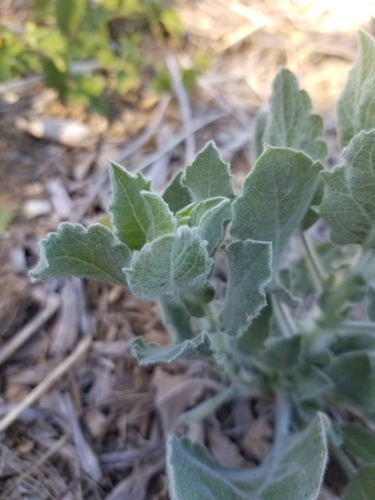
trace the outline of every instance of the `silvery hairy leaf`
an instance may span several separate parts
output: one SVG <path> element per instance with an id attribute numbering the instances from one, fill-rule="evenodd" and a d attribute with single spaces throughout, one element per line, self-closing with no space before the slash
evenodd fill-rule
<path id="1" fill-rule="evenodd" d="M 147 234 L 150 222 L 148 210 L 144 198 L 141 193 L 143 191 L 150 191 L 150 182 L 139 172 L 135 175 L 128 172 L 122 167 L 114 162 L 110 162 L 109 167 L 111 182 L 113 190 L 113 199 L 109 209 L 113 214 L 113 222 L 118 236 L 120 240 L 126 243 L 129 248 L 134 249 L 139 249 L 147 242 Z"/>
<path id="2" fill-rule="evenodd" d="M 266 304 L 266 297 L 264 289 L 271 277 L 272 271 L 272 245 L 268 242 L 264 242 L 248 240 L 243 241 L 239 240 L 231 243 L 225 249 L 229 263 L 229 279 L 224 308 L 221 315 L 221 322 L 226 333 L 232 336 L 238 336 L 250 325 L 253 318 L 257 316 L 260 311 Z"/>
<path id="3" fill-rule="evenodd" d="M 358 42 L 359 40 L 359 51 L 354 65 L 350 73 L 344 89 L 338 102 L 337 111 L 337 118 L 340 140 L 342 147 L 346 146 L 351 140 L 355 136 L 361 131 L 368 131 L 375 128 L 375 41 L 370 35 L 362 31 L 359 31 Z"/>
<path id="4" fill-rule="evenodd" d="M 271 338 L 266 341 L 264 351 L 261 355 L 261 359 L 270 366 L 279 369 L 286 370 L 292 367 L 298 363 L 301 347 L 301 335 L 294 335 L 287 338 Z"/>
<path id="5" fill-rule="evenodd" d="M 162 196 L 164 200 L 168 205 L 171 211 L 176 214 L 180 210 L 194 201 L 188 189 L 182 186 L 181 181 L 183 175 L 183 171 L 179 171 L 172 180 L 165 190 Z"/>
<path id="6" fill-rule="evenodd" d="M 237 339 L 237 346 L 240 353 L 246 355 L 258 355 L 264 348 L 265 341 L 266 341 L 270 334 L 272 312 L 272 307 L 270 303 L 267 304 L 245 329 Z"/>
<path id="7" fill-rule="evenodd" d="M 344 353 L 335 357 L 325 370 L 326 373 L 334 383 L 337 392 L 344 397 L 369 411 L 375 411 L 375 381 L 374 358 L 374 352 L 360 351 Z"/>
<path id="8" fill-rule="evenodd" d="M 215 296 L 215 291 L 213 287 L 207 283 L 202 289 L 193 292 L 182 297 L 182 300 L 190 314 L 195 317 L 202 317 L 206 316 L 206 310 L 205 306 L 213 300 Z"/>
<path id="9" fill-rule="evenodd" d="M 29 273 L 34 280 L 41 280 L 71 276 L 95 279 L 119 285 L 126 285 L 126 279 L 123 269 L 129 265 L 132 253 L 125 244 L 118 242 L 112 232 L 101 224 L 95 224 L 86 229 L 80 224 L 61 223 L 57 233 L 50 233 L 41 243 L 41 254 L 39 264 Z"/>
<path id="10" fill-rule="evenodd" d="M 311 101 L 308 95 L 304 90 L 300 90 L 297 79 L 289 70 L 284 68 L 280 70 L 273 83 L 272 93 L 266 119 L 262 113 L 258 128 L 258 135 L 263 127 L 263 129 L 260 140 L 270 146 L 279 147 L 287 147 L 303 152 L 312 159 L 324 163 L 327 155 L 327 147 L 323 138 L 323 122 L 320 116 L 311 113 L 312 109 Z"/>
<path id="11" fill-rule="evenodd" d="M 375 486 L 375 463 L 364 465 L 359 469 L 354 478 L 350 481 L 349 485 L 345 488 L 343 496 L 343 500 L 372 500 L 374 496 Z"/>
<path id="12" fill-rule="evenodd" d="M 174 436 L 170 437 L 167 444 L 167 465 L 171 500 L 217 500 L 221 498 L 233 500 L 315 500 L 318 496 L 327 460 L 327 452 L 326 429 L 328 424 L 325 415 L 318 413 L 306 430 L 290 439 L 278 452 L 275 447 L 270 453 L 260 467 L 249 470 L 229 469 L 218 464 L 204 447 L 185 438 L 180 439 Z"/>
<path id="13" fill-rule="evenodd" d="M 264 132 L 267 122 L 268 115 L 268 111 L 262 109 L 259 113 L 256 119 L 255 129 L 254 134 L 254 143 L 253 147 L 254 151 L 252 157 L 253 155 L 254 163 L 262 153 L 264 149 L 265 143 L 263 138 Z"/>
<path id="14" fill-rule="evenodd" d="M 208 243 L 207 247 L 208 253 L 212 256 L 214 254 L 224 237 L 226 226 L 232 217 L 231 201 L 223 197 L 218 197 L 202 201 L 193 207 L 189 216 L 189 225 L 198 228 L 201 238 Z"/>
<path id="15" fill-rule="evenodd" d="M 310 400 L 317 397 L 321 397 L 330 390 L 331 390 L 333 385 L 331 380 L 321 369 L 311 364 L 307 366 L 300 366 L 298 370 L 295 371 L 295 376 L 293 389 L 293 393 L 297 396 L 300 401 Z"/>
<path id="16" fill-rule="evenodd" d="M 373 431 L 357 424 L 347 423 L 341 426 L 345 447 L 351 454 L 360 459 L 361 463 L 375 463 L 375 435 Z"/>
<path id="17" fill-rule="evenodd" d="M 147 365 L 162 362 L 170 362 L 179 358 L 189 359 L 207 357 L 212 357 L 214 352 L 209 338 L 207 334 L 204 332 L 190 340 L 186 340 L 176 345 L 162 346 L 156 343 L 145 343 L 141 337 L 139 337 L 132 343 L 132 353 L 137 359 L 140 365 Z"/>
<path id="18" fill-rule="evenodd" d="M 286 287 L 279 283 L 275 280 L 271 280 L 268 284 L 266 288 L 267 293 L 269 293 L 278 296 L 280 300 L 286 304 L 293 309 L 297 308 L 300 304 L 300 300 L 292 295 L 290 291 Z"/>
<path id="19" fill-rule="evenodd" d="M 359 333 L 353 324 L 353 332 L 348 332 L 338 333 L 333 336 L 332 337 L 328 345 L 330 351 L 335 355 L 339 355 L 348 352 L 371 350 L 375 351 L 375 337 L 374 333 L 367 332 L 363 332 Z M 375 324 L 374 326 L 374 332 L 375 330 Z M 339 324 L 338 327 L 339 330 Z"/>
<path id="20" fill-rule="evenodd" d="M 297 79 L 291 72 L 284 68 L 279 71 L 274 81 L 270 100 L 269 111 L 261 112 L 257 121 L 255 143 L 258 158 L 263 150 L 265 144 L 275 147 L 286 147 L 303 152 L 312 159 L 324 163 L 327 155 L 327 147 L 324 141 L 324 129 L 321 117 L 312 113 L 312 106 L 310 98 L 304 90 L 300 90 Z M 303 230 L 307 229 L 316 222 L 319 217 L 313 210 L 309 209 L 301 224 Z M 323 184 L 320 180 L 310 204 L 317 206 L 322 200 L 324 189 Z"/>
<path id="21" fill-rule="evenodd" d="M 146 207 L 149 212 L 149 218 L 146 236 L 147 236 L 147 241 L 151 241 L 158 237 L 169 233 L 173 233 L 177 226 L 177 222 L 173 214 L 170 210 L 166 202 L 158 195 L 154 193 L 142 190 L 141 195 L 146 203 Z"/>
<path id="22" fill-rule="evenodd" d="M 234 238 L 244 240 L 249 239 L 272 242 L 274 270 L 276 269 L 282 252 L 291 235 L 300 224 L 308 209 L 319 180 L 319 172 L 323 167 L 320 162 L 315 162 L 304 154 L 287 148 L 276 148 L 268 147 L 258 160 L 244 182 L 241 196 L 236 199 L 233 205 L 233 224 L 230 232 Z"/>
<path id="23" fill-rule="evenodd" d="M 193 330 L 191 324 L 191 317 L 184 303 L 179 299 L 175 297 L 170 297 L 164 294 L 160 299 L 161 310 L 164 322 L 170 329 L 175 343 L 181 342 L 194 336 Z"/>
<path id="24" fill-rule="evenodd" d="M 153 301 L 161 295 L 166 294 L 177 298 L 185 294 L 201 288 L 205 285 L 212 266 L 212 260 L 209 256 L 205 244 L 194 230 L 184 226 L 174 233 L 162 236 L 147 244 L 139 251 L 134 253 L 130 265 L 125 270 L 130 290 L 137 296 L 146 301 Z"/>
<path id="25" fill-rule="evenodd" d="M 343 153 L 345 163 L 335 166 L 332 172 L 325 172 L 321 174 L 328 189 L 325 197 L 319 209 L 319 213 L 331 229 L 331 239 L 333 243 L 340 245 L 354 243 L 360 244 L 368 248 L 375 248 L 375 196 L 374 183 L 375 161 L 375 130 L 368 132 L 363 131 L 354 137 Z"/>
<path id="26" fill-rule="evenodd" d="M 200 201 L 216 197 L 225 197 L 231 200 L 234 196 L 232 186 L 232 178 L 230 174 L 229 167 L 222 159 L 218 150 L 213 142 L 209 142 L 201 152 L 197 155 L 192 164 L 186 167 L 185 173 L 181 181 L 183 186 L 187 187 L 195 201 Z"/>

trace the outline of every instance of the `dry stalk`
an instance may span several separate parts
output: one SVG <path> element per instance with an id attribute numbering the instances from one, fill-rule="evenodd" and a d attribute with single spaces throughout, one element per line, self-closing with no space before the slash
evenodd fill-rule
<path id="1" fill-rule="evenodd" d="M 45 308 L 41 311 L 15 335 L 0 349 L 0 366 L 6 361 L 52 316 L 57 310 L 60 304 L 58 297 L 54 295 L 50 295 L 47 299 Z"/>
<path id="2" fill-rule="evenodd" d="M 20 415 L 25 410 L 33 404 L 55 384 L 76 362 L 89 348 L 92 342 L 92 337 L 86 335 L 78 344 L 73 352 L 65 359 L 38 385 L 18 404 L 6 415 L 0 420 L 0 433 L 5 431 Z"/>

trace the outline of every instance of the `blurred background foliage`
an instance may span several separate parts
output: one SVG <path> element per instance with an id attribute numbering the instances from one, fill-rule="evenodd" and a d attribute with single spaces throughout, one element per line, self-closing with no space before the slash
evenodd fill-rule
<path id="1" fill-rule="evenodd" d="M 105 93 L 115 92 L 122 96 L 140 86 L 143 72 L 151 69 L 151 78 L 154 88 L 160 91 L 170 91 L 170 83 L 168 74 L 162 61 L 155 60 L 146 48 L 168 43 L 183 44 L 184 28 L 178 14 L 171 7 L 167 1 L 153 0 L 32 0 L 26 18 L 21 27 L 0 22 L 0 81 L 42 73 L 46 84 L 57 90 L 61 99 L 65 102 L 71 103 L 78 102 L 102 114 L 106 114 Z M 183 78 L 188 88 L 194 86 L 196 71 L 189 68 Z"/>

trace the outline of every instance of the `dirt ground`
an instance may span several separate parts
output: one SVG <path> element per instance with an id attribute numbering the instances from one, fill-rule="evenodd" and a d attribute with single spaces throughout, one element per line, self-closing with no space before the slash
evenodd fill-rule
<path id="1" fill-rule="evenodd" d="M 170 44 L 154 56 L 167 59 L 175 89 L 174 95 L 161 95 L 148 89 L 146 84 L 123 99 L 111 100 L 108 120 L 76 106 L 65 106 L 42 84 L 26 80 L 23 86 L 0 85 L 0 208 L 13 214 L 12 222 L 0 236 L 0 499 L 121 500 L 168 500 L 164 450 L 165 435 L 171 432 L 183 433 L 206 444 L 217 461 L 228 466 L 253 467 L 261 462 L 273 438 L 273 401 L 266 398 L 238 399 L 202 422 L 186 425 L 178 419 L 183 412 L 223 389 L 223 380 L 201 363 L 178 362 L 141 370 L 129 352 L 132 340 L 140 334 L 146 340 L 166 344 L 170 338 L 160 319 L 156 305 L 142 303 L 120 287 L 73 279 L 31 284 L 27 271 L 38 261 L 38 242 L 62 221 L 80 222 L 86 225 L 106 213 L 110 195 L 106 166 L 107 159 L 115 160 L 132 171 L 141 170 L 161 192 L 171 176 L 211 139 L 215 140 L 225 159 L 231 163 L 237 190 L 251 167 L 251 142 L 255 115 L 267 102 L 273 77 L 281 65 L 293 70 L 312 99 L 315 111 L 323 115 L 330 151 L 329 166 L 338 162 L 334 106 L 356 53 L 358 27 L 375 36 L 374 2 L 357 1 L 354 9 L 344 8 L 339 1 L 272 0 L 245 2 L 222 0 L 176 0 L 175 5 L 188 31 L 180 47 Z M 42 138 L 35 137 L 35 123 L 50 119 L 74 119 L 87 126 L 78 144 L 63 144 L 50 127 Z M 188 96 L 179 83 L 179 71 L 200 57 L 209 60 L 208 70 L 199 77 L 196 91 Z M 341 470 L 331 461 L 321 499 L 338 499 L 343 483 Z"/>

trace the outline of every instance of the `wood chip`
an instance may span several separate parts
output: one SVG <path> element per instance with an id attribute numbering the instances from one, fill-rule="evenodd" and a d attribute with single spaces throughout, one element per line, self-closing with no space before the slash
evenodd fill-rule
<path id="1" fill-rule="evenodd" d="M 34 118 L 17 117 L 15 122 L 18 129 L 24 131 L 37 138 L 55 141 L 67 147 L 85 148 L 93 144 L 94 136 L 90 128 L 86 125 L 77 121 L 69 120 L 40 119 Z"/>
<path id="2" fill-rule="evenodd" d="M 50 345 L 50 354 L 62 357 L 76 344 L 80 329 L 82 316 L 85 314 L 84 307 L 84 302 L 82 286 L 82 282 L 77 278 L 70 278 L 65 281 L 62 287 L 61 294 L 61 303 L 60 312 L 52 332 L 52 341 Z"/>
<path id="3" fill-rule="evenodd" d="M 267 419 L 263 417 L 258 417 L 251 425 L 248 431 L 244 437 L 241 441 L 241 445 L 244 450 L 249 456 L 254 458 L 259 461 L 262 461 L 266 455 L 270 447 L 270 439 L 273 435 L 273 430 Z"/>
<path id="4" fill-rule="evenodd" d="M 63 394 L 60 394 L 59 402 L 60 409 L 69 423 L 72 437 L 82 470 L 92 478 L 96 482 L 100 481 L 102 473 L 97 456 L 95 454 L 87 442 L 83 434 L 80 423 L 75 410 L 71 396 L 67 393 Z"/>
<path id="5" fill-rule="evenodd" d="M 188 375 L 171 375 L 164 371 L 161 367 L 157 367 L 151 384 L 156 388 L 155 404 L 160 414 L 162 421 L 165 435 L 175 431 L 181 414 L 187 409 L 195 405 L 203 395 L 206 390 L 217 392 L 223 389 L 222 385 L 210 379 L 197 378 L 193 378 Z"/>
<path id="6" fill-rule="evenodd" d="M 24 215 L 27 220 L 33 219 L 37 217 L 49 215 L 52 209 L 50 202 L 48 200 L 38 199 L 28 199 L 23 205 L 22 210 Z"/>
<path id="7" fill-rule="evenodd" d="M 226 436 L 223 432 L 218 421 L 215 416 L 211 416 L 208 420 L 207 436 L 209 449 L 216 460 L 223 466 L 234 468 L 243 468 L 245 461 L 240 452 L 237 445 Z"/>
<path id="8" fill-rule="evenodd" d="M 47 190 L 49 194 L 51 203 L 55 213 L 57 213 L 61 220 L 67 221 L 69 220 L 74 207 L 72 201 L 64 184 L 62 180 L 58 178 L 52 178 L 47 181 Z"/>

